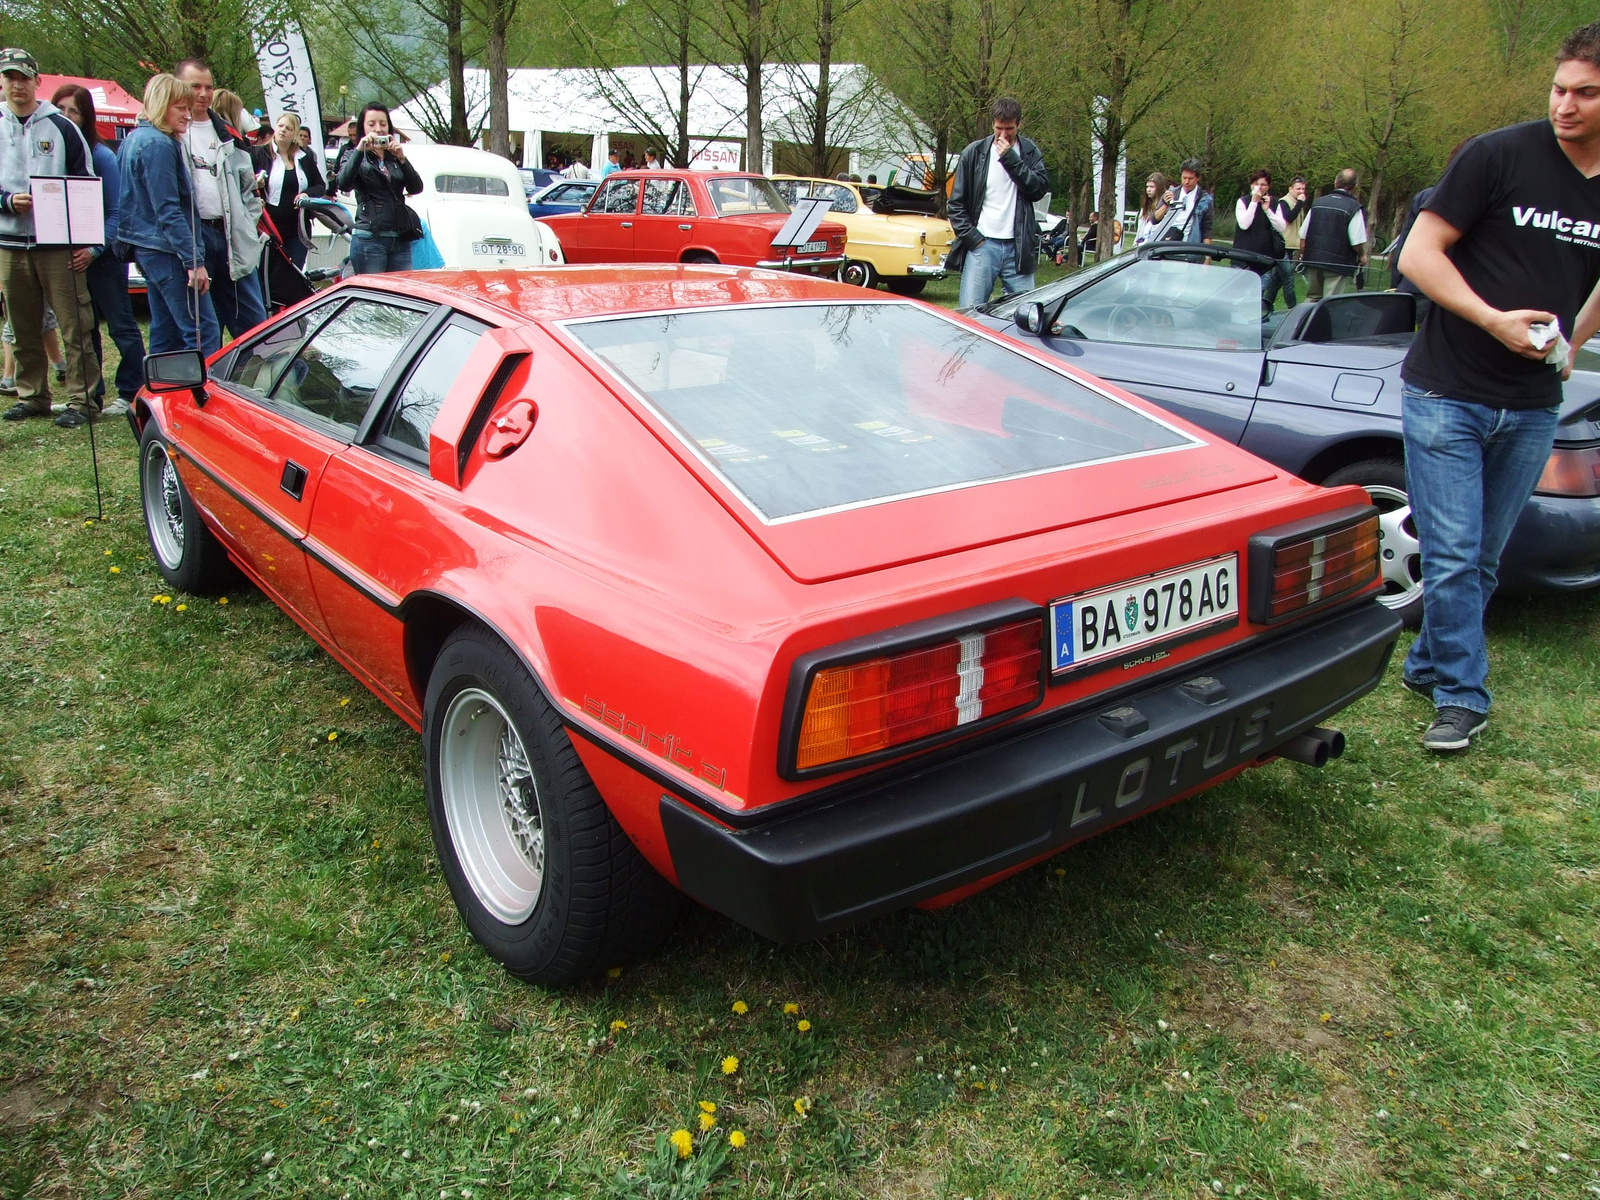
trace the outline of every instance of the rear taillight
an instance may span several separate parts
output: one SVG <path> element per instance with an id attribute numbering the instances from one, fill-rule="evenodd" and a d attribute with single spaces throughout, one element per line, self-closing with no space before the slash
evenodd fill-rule
<path id="1" fill-rule="evenodd" d="M 1377 509 L 1367 507 L 1328 514 L 1256 535 L 1250 542 L 1250 619 L 1257 624 L 1270 624 L 1323 607 L 1354 595 L 1378 579 L 1379 530 Z"/>
<path id="2" fill-rule="evenodd" d="M 1600 445 L 1583 447 L 1558 447 L 1554 449 L 1535 488 L 1536 494 L 1584 498 L 1600 496 Z"/>
<path id="3" fill-rule="evenodd" d="M 958 632 L 931 642 L 921 639 L 911 648 L 808 669 L 790 772 L 800 777 L 824 768 L 835 768 L 874 756 L 884 756 L 946 734 L 965 731 L 1037 703 L 1042 694 L 1042 618 L 1035 616 L 982 628 Z"/>

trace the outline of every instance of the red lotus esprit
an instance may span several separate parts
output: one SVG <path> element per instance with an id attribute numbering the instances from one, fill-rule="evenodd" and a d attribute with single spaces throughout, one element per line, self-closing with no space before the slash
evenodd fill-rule
<path id="1" fill-rule="evenodd" d="M 683 893 L 776 940 L 801 940 L 901 906 L 948 904 L 1085 838 L 1280 755 L 1320 766 L 1343 742 L 1321 722 L 1378 684 L 1401 626 L 1378 604 L 1377 517 L 1359 488 L 1316 488 L 1128 394 L 925 304 L 774 272 L 720 267 L 570 268 L 355 277 L 290 310 L 214 356 L 152 355 L 135 410 L 144 514 L 160 571 L 179 590 L 214 588 L 231 561 L 423 737 L 428 811 L 446 879 L 472 934 L 517 976 L 557 985 L 645 952 L 665 935 Z"/>
<path id="2" fill-rule="evenodd" d="M 538 218 L 557 232 L 568 264 L 648 263 L 709 263 L 785 270 L 807 274 L 832 274 L 845 263 L 846 227 L 838 220 L 823 220 L 800 245 L 777 243 L 791 210 L 769 178 L 745 173 L 662 170 L 615 172 L 604 180 L 583 211 Z"/>

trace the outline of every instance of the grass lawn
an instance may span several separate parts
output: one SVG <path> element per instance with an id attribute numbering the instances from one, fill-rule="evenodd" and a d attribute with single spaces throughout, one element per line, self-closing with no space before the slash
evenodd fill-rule
<path id="1" fill-rule="evenodd" d="M 167 594 L 143 538 L 131 435 L 120 420 L 99 427 L 107 521 L 95 523 L 86 434 L 30 421 L 0 432 L 0 1197 L 397 1196 L 1061 1198 L 1066 1197 L 1574 1197 L 1600 1195 L 1600 732 L 1600 594 L 1503 602 L 1490 614 L 1498 707 L 1471 755 L 1436 760 L 1415 744 L 1429 711 L 1391 679 L 1342 719 L 1350 751 L 1322 773 L 1280 762 L 1079 847 L 943 914 L 903 913 L 803 947 L 778 948 L 707 912 L 690 912 L 658 956 L 615 977 L 556 994 L 513 983 L 467 939 L 432 858 L 416 738 L 261 596 L 244 587 L 219 601 Z M 692 1129 L 695 1155 L 680 1161 L 666 1137 Z"/>

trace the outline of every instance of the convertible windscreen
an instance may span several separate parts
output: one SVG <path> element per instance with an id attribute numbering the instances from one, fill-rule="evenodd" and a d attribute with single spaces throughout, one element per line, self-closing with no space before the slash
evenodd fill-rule
<path id="1" fill-rule="evenodd" d="M 570 323 L 567 331 L 643 396 L 661 418 L 767 522 L 931 492 L 1196 445 L 1174 428 L 931 311 L 910 304 L 850 303 L 739 308 Z"/>

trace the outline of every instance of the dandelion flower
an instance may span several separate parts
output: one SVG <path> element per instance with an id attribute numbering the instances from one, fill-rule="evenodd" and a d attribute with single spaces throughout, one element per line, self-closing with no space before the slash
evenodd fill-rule
<path id="1" fill-rule="evenodd" d="M 812 1099 L 808 1096 L 802 1096 L 795 1099 L 793 1103 L 794 1110 L 799 1116 L 803 1117 L 807 1116 L 812 1107 Z"/>
<path id="2" fill-rule="evenodd" d="M 703 1100 L 698 1102 L 699 1109 L 704 1113 L 711 1114 L 717 1112 L 717 1105 L 713 1102 Z"/>
<path id="3" fill-rule="evenodd" d="M 115 575 L 120 574 L 120 568 L 121 567 L 114 565 L 109 568 L 109 573 Z"/>
<path id="4" fill-rule="evenodd" d="M 1320 1014 L 1319 1019 L 1320 1023 L 1327 1023 L 1331 1020 L 1332 1014 L 1325 1011 Z"/>
<path id="5" fill-rule="evenodd" d="M 341 698 L 339 701 L 339 706 L 344 707 L 348 706 L 350 702 L 349 698 Z"/>
<path id="6" fill-rule="evenodd" d="M 187 605 L 182 603 L 176 605 L 175 611 L 179 612 L 183 612 L 187 610 Z"/>
<path id="7" fill-rule="evenodd" d="M 722 1060 L 721 1065 L 721 1070 L 724 1075 L 732 1075 L 738 1071 L 740 1064 L 740 1060 L 737 1056 L 729 1055 Z"/>
<path id="8" fill-rule="evenodd" d="M 789 1015 L 793 1015 L 799 1013 L 799 1007 L 797 1003 L 793 1002 L 786 1002 L 783 1007 L 784 1014 Z"/>
<path id="9" fill-rule="evenodd" d="M 734 1130 L 729 1134 L 728 1139 L 729 1145 L 734 1149 L 743 1149 L 747 1141 L 746 1135 L 741 1130 Z"/>
<path id="10" fill-rule="evenodd" d="M 712 1114 L 705 1112 L 700 1112 L 698 1119 L 699 1127 L 702 1132 L 708 1132 L 716 1126 L 717 1122 L 717 1118 Z"/>
<path id="11" fill-rule="evenodd" d="M 108 557 L 113 556 L 113 550 L 106 550 L 103 555 Z"/>
<path id="12" fill-rule="evenodd" d="M 338 733 L 335 731 L 330 731 L 326 738 L 330 742 L 335 742 L 338 738 Z"/>
<path id="13" fill-rule="evenodd" d="M 677 1129 L 670 1136 L 670 1142 L 676 1150 L 680 1160 L 689 1158 L 693 1152 L 693 1143 L 692 1136 L 687 1129 Z"/>
<path id="14" fill-rule="evenodd" d="M 614 980 L 621 977 L 622 972 L 622 968 L 618 966 L 609 968 L 606 973 L 608 979 Z"/>
<path id="15" fill-rule="evenodd" d="M 225 605 L 229 603 L 228 597 L 224 596 L 218 598 L 217 603 L 220 605 Z"/>
<path id="16" fill-rule="evenodd" d="M 447 963 L 451 960 L 452 952 L 448 950 L 440 953 L 440 959 L 441 963 Z"/>
<path id="17" fill-rule="evenodd" d="M 1055 875 L 1059 877 L 1064 877 L 1067 873 L 1065 868 L 1055 868 Z"/>
<path id="18" fill-rule="evenodd" d="M 613 1035 L 618 1033 L 627 1029 L 627 1024 L 625 1020 L 617 1019 L 611 1022 L 609 1027 L 610 1031 Z"/>
<path id="19" fill-rule="evenodd" d="M 736 1000 L 732 1005 L 732 1012 L 737 1015 L 745 1015 L 749 1011 L 747 1003 L 742 1000 Z"/>
<path id="20" fill-rule="evenodd" d="M 811 1028 L 811 1023 L 805 1019 L 801 1019 L 797 1024 L 797 1029 L 803 1033 L 808 1032 Z"/>

